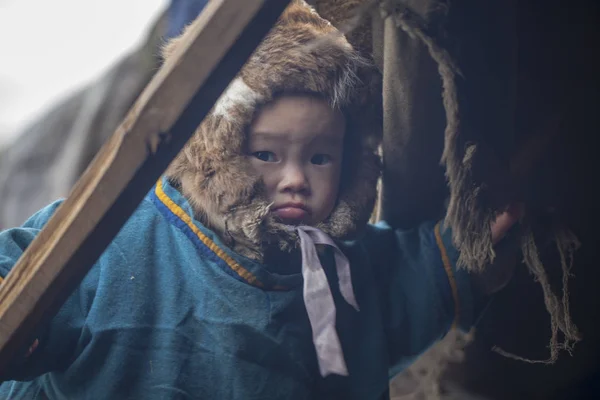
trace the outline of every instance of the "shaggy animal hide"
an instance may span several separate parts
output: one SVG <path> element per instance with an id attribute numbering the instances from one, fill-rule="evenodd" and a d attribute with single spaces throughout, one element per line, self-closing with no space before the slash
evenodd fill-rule
<path id="1" fill-rule="evenodd" d="M 482 19 L 494 8 L 475 4 L 456 4 L 443 0 L 315 0 L 317 11 L 345 32 L 350 41 L 375 61 L 383 74 L 384 116 L 382 217 L 396 226 L 410 226 L 424 219 L 441 217 L 444 212 L 447 225 L 452 227 L 455 245 L 461 251 L 460 266 L 479 273 L 492 263 L 496 256 L 491 240 L 490 223 L 510 202 L 522 200 L 524 187 L 536 162 L 547 147 L 539 135 L 524 145 L 515 146 L 516 62 L 516 39 L 509 36 L 516 33 L 512 3 L 496 9 L 494 18 Z M 529 208 L 526 218 L 520 223 L 521 247 L 525 264 L 542 287 L 545 304 L 551 318 L 550 356 L 544 360 L 531 360 L 494 348 L 500 354 L 527 362 L 555 363 L 560 350 L 571 351 L 573 344 L 579 340 L 579 334 L 571 319 L 569 309 L 568 280 L 573 251 L 578 247 L 577 239 L 564 227 L 556 227 L 554 239 L 560 254 L 563 273 L 563 292 L 562 299 L 553 292 L 540 259 L 534 235 L 536 211 Z M 447 338 L 423 358 L 437 361 L 434 370 L 439 371 L 439 362 L 450 348 L 460 347 L 466 341 Z M 449 193 L 448 201 L 444 208 L 441 175 L 432 167 L 435 156 L 441 161 Z M 491 22 L 497 25 L 492 29 L 479 29 L 488 32 L 500 32 L 474 40 L 474 25 Z M 441 372 L 421 376 L 433 387 Z M 403 376 L 420 376 L 410 368 Z"/>

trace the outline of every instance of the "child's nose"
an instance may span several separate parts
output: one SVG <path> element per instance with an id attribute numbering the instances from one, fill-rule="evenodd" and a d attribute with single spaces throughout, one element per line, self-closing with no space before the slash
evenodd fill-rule
<path id="1" fill-rule="evenodd" d="M 291 191 L 301 193 L 308 193 L 309 189 L 309 183 L 305 171 L 299 166 L 292 165 L 287 167 L 284 171 L 284 175 L 281 182 L 281 187 L 283 191 Z"/>

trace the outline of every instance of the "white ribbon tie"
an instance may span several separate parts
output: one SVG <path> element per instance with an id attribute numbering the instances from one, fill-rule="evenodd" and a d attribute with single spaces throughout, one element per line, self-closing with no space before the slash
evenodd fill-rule
<path id="1" fill-rule="evenodd" d="M 324 270 L 320 262 L 315 245 L 318 244 L 331 246 L 334 250 L 336 268 L 341 294 L 345 301 L 359 311 L 352 285 L 349 261 L 329 236 L 317 228 L 306 226 L 296 226 L 300 240 L 302 259 L 302 273 L 304 281 L 303 288 L 303 296 L 313 334 L 313 342 L 315 346 L 320 372 L 323 377 L 332 373 L 347 376 L 348 372 L 339 338 L 335 329 L 336 315 L 336 308 L 328 281 Z"/>

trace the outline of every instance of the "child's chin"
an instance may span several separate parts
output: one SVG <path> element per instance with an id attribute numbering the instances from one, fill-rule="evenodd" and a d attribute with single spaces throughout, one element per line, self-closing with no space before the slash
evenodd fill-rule
<path id="1" fill-rule="evenodd" d="M 291 218 L 282 218 L 278 217 L 277 220 L 279 222 L 285 225 L 296 226 L 302 225 L 306 225 L 305 221 L 303 219 Z"/>

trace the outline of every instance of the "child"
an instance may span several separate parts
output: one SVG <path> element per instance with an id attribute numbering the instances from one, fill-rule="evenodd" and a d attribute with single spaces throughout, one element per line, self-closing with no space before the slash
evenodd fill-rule
<path id="1" fill-rule="evenodd" d="M 6 381 L 0 388 L 1 398 L 18 399 L 333 399 L 380 399 L 386 396 L 389 380 L 454 326 L 469 330 L 475 315 L 471 279 L 465 271 L 454 268 L 458 253 L 451 245 L 450 232 L 431 222 L 410 231 L 396 231 L 385 225 L 366 225 L 374 204 L 379 165 L 376 152 L 379 130 L 377 93 L 375 72 L 354 52 L 350 45 L 302 1 L 294 1 L 185 147 L 49 325 L 36 330 L 31 346 L 2 379 Z M 58 206 L 58 202 L 33 215 L 23 226 L 0 233 L 0 275 L 4 277 Z M 515 221 L 510 218 L 495 227 L 497 238 Z M 177 44 L 177 39 L 165 48 L 167 58 Z"/>

